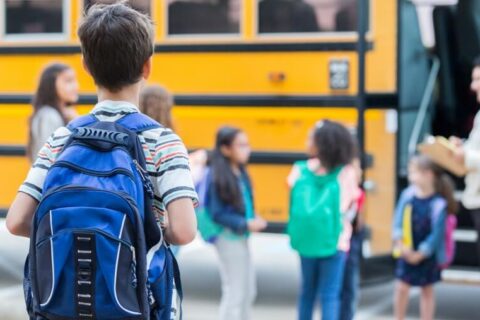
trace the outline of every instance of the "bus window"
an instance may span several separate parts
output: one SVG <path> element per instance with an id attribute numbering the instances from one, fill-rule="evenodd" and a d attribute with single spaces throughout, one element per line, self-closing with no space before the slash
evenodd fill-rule
<path id="1" fill-rule="evenodd" d="M 129 0 L 128 3 L 132 8 L 143 13 L 148 14 L 150 15 L 151 11 L 150 2 L 152 1 L 148 0 Z M 86 0 L 84 1 L 85 11 L 94 4 L 110 4 L 115 3 L 119 0 Z"/>
<path id="2" fill-rule="evenodd" d="M 240 34 L 241 4 L 241 0 L 167 0 L 168 10 L 168 34 L 173 35 L 204 34 L 208 35 L 223 34 Z"/>
<path id="3" fill-rule="evenodd" d="M 27 35 L 48 35 L 62 35 L 66 31 L 64 19 L 65 2 L 62 0 L 45 0 L 41 1 L 33 0 L 5 0 L 4 5 L 4 13 L 5 19 L 4 32 L 7 37 L 17 37 L 21 38 Z"/>
<path id="4" fill-rule="evenodd" d="M 334 32 L 355 32 L 357 29 L 357 0 L 299 0 L 295 1 L 287 0 L 258 0 L 258 29 L 260 34 L 277 33 L 311 33 Z"/>

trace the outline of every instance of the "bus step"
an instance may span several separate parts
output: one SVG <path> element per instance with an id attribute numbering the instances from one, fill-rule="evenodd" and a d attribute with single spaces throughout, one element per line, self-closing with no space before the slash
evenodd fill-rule
<path id="1" fill-rule="evenodd" d="M 457 268 L 450 268 L 442 271 L 442 277 L 443 281 L 450 283 L 456 283 L 476 285 L 480 285 L 480 272 L 478 269 L 470 268 L 466 269 L 462 268 L 463 269 Z"/>

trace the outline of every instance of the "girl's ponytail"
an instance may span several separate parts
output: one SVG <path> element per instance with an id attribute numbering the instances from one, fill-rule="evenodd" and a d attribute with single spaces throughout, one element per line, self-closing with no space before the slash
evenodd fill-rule
<path id="1" fill-rule="evenodd" d="M 454 183 L 450 176 L 443 172 L 437 172 L 436 175 L 436 189 L 439 194 L 447 201 L 447 210 L 448 214 L 456 214 L 458 211 L 458 203 L 455 198 L 454 194 L 455 188 Z"/>

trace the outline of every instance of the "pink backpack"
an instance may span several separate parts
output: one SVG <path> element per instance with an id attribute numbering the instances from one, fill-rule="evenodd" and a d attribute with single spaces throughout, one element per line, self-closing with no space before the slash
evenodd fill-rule
<path id="1" fill-rule="evenodd" d="M 442 269 L 447 269 L 452 263 L 454 259 L 455 255 L 455 245 L 454 232 L 457 226 L 457 219 L 456 215 L 452 214 L 448 214 L 445 223 L 445 238 L 444 242 L 445 258 L 443 262 L 438 266 Z"/>

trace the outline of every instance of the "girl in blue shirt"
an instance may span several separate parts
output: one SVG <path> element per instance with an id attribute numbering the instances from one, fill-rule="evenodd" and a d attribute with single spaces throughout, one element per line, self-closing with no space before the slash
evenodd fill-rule
<path id="1" fill-rule="evenodd" d="M 396 270 L 396 277 L 398 281 L 395 296 L 395 319 L 400 320 L 405 319 L 409 298 L 409 290 L 411 286 L 421 287 L 421 318 L 425 320 L 434 319 L 435 301 L 433 285 L 441 280 L 441 264 L 445 257 L 444 246 L 446 220 L 447 214 L 454 214 L 457 210 L 457 205 L 453 194 L 454 188 L 450 178 L 428 157 L 421 155 L 413 158 L 410 163 L 408 175 L 410 187 L 403 191 L 396 209 L 393 228 L 394 251 L 399 257 Z"/>
<path id="2" fill-rule="evenodd" d="M 213 242 L 219 257 L 222 286 L 222 297 L 220 309 L 220 320 L 248 320 L 252 317 L 250 313 L 256 294 L 256 282 L 248 242 L 249 232 L 258 232 L 266 228 L 267 224 L 263 219 L 255 215 L 253 200 L 253 193 L 249 177 L 246 168 L 251 151 L 247 135 L 239 129 L 231 127 L 223 127 L 217 132 L 216 143 L 211 159 L 209 183 L 206 206 L 213 221 L 223 228 Z"/>

